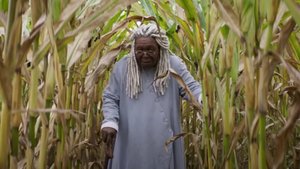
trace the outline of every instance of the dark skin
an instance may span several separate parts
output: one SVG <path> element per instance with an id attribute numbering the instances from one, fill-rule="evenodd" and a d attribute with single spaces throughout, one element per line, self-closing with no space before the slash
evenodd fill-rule
<path id="1" fill-rule="evenodd" d="M 117 131 L 113 128 L 109 127 L 105 127 L 101 130 L 102 136 L 102 138 L 104 142 L 106 145 L 106 156 L 109 158 L 113 158 L 113 149 L 116 137 L 116 135 Z"/>
<path id="2" fill-rule="evenodd" d="M 144 70 L 150 69 L 156 67 L 160 58 L 160 48 L 158 44 L 154 38 L 150 37 L 139 37 L 135 39 L 135 56 L 138 64 L 141 69 Z M 117 132 L 114 128 L 108 127 L 104 127 L 101 131 L 103 140 L 106 145 L 106 156 L 109 158 L 113 158 L 113 149 L 116 137 Z"/>
<path id="3" fill-rule="evenodd" d="M 138 64 L 140 68 L 145 69 L 143 70 L 151 68 L 156 67 L 157 64 L 160 58 L 160 54 L 159 50 L 160 50 L 159 46 L 154 38 L 150 37 L 140 37 L 136 39 L 135 44 L 135 56 Z"/>

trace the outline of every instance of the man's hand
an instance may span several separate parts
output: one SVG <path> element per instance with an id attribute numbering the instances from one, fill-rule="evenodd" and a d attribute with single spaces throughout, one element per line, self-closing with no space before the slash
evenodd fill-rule
<path id="1" fill-rule="evenodd" d="M 116 136 L 117 131 L 113 128 L 109 127 L 105 127 L 101 130 L 102 136 L 102 138 L 104 142 L 106 145 L 106 156 L 109 158 L 113 158 L 113 152 Z"/>

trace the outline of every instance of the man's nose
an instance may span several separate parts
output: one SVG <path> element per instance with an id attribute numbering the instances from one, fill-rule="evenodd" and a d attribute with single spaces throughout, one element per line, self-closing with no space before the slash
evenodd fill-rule
<path id="1" fill-rule="evenodd" d="M 140 55 L 144 58 L 148 58 L 151 57 L 147 51 L 143 51 L 142 55 Z"/>
<path id="2" fill-rule="evenodd" d="M 149 56 L 148 52 L 146 51 L 142 51 L 142 56 L 146 56 L 144 55 Z"/>

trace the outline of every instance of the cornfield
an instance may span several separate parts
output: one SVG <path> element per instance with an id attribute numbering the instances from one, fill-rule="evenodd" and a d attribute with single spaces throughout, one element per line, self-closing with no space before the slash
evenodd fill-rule
<path id="1" fill-rule="evenodd" d="M 244 168 L 255 169 L 300 168 L 300 70 L 300 0 L 294 0 L 129 0 L 0 0 L 0 103 L 1 110 L 0 123 L 0 169 L 33 168 L 104 168 L 104 147 L 100 135 L 100 124 L 102 119 L 101 104 L 102 92 L 106 85 L 113 64 L 128 53 L 130 45 L 128 38 L 132 29 L 144 22 L 154 21 L 167 32 L 170 41 L 171 51 L 181 57 L 194 77 L 202 84 L 202 110 L 193 108 L 193 103 L 182 101 L 182 124 L 183 132 L 165 141 L 170 142 L 181 136 L 185 142 L 186 165 L 188 169 L 223 169 Z"/>

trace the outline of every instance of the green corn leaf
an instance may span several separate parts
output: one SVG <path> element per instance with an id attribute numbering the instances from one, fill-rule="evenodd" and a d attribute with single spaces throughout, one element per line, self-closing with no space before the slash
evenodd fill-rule
<path id="1" fill-rule="evenodd" d="M 155 11 L 154 13 L 153 7 L 151 1 L 147 0 L 140 0 L 142 6 L 145 10 L 148 15 L 152 16 L 156 16 Z"/>
<path id="2" fill-rule="evenodd" d="M 238 76 L 239 62 L 239 55 L 238 51 L 239 52 L 237 47 L 234 47 L 233 55 L 232 60 L 233 58 L 232 62 L 231 73 L 232 82 L 235 84 L 236 84 Z"/>
<path id="3" fill-rule="evenodd" d="M 61 0 L 52 0 L 51 6 L 52 4 L 52 10 L 53 20 L 54 22 L 58 20 L 59 20 L 61 12 L 61 7 L 62 3 L 61 5 Z"/>
<path id="4" fill-rule="evenodd" d="M 9 0 L 0 0 L 0 11 L 7 12 L 8 10 L 8 4 Z"/>
<path id="5" fill-rule="evenodd" d="M 185 11 L 187 19 L 191 21 L 196 21 L 197 15 L 196 9 L 194 5 L 192 0 L 176 0 L 176 1 Z"/>
<path id="6" fill-rule="evenodd" d="M 206 27 L 205 12 L 204 12 L 202 7 L 203 7 L 201 4 L 196 2 L 196 0 L 193 0 L 194 5 L 196 9 L 196 11 L 200 19 L 201 26 L 205 31 Z"/>
<path id="7" fill-rule="evenodd" d="M 220 29 L 220 33 L 221 32 L 223 37 L 225 38 L 223 39 L 227 39 L 230 29 L 229 28 L 227 25 L 223 25 Z"/>
<path id="8" fill-rule="evenodd" d="M 192 44 L 193 42 L 194 36 L 187 21 L 184 20 L 179 17 L 175 16 L 175 17 L 181 28 L 185 33 L 185 34 L 190 41 Z M 193 43 L 192 45 L 194 45 Z"/>
<path id="9" fill-rule="evenodd" d="M 298 25 L 300 25 L 300 8 L 299 4 L 300 6 L 299 2 L 297 3 L 293 0 L 284 0 L 285 3 L 289 9 L 293 17 Z"/>
<path id="10" fill-rule="evenodd" d="M 103 27 L 102 30 L 102 34 L 106 34 L 108 32 L 112 29 L 113 25 L 125 16 L 123 11 L 120 10 L 120 11 L 115 14 L 111 19 L 109 19 Z"/>

